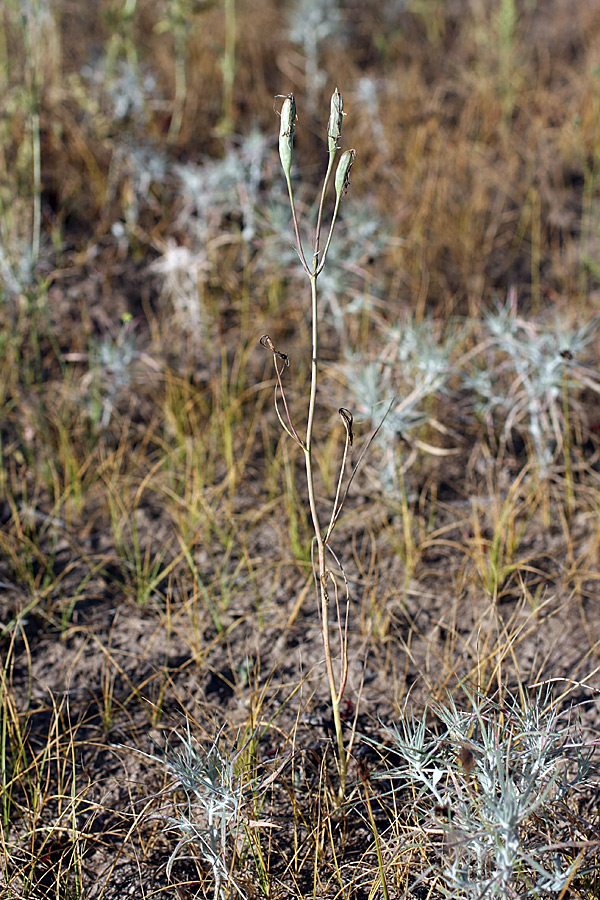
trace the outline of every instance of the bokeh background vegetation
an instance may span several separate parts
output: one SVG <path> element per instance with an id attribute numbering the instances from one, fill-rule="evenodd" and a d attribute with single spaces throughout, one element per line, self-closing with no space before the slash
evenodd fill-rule
<path id="1" fill-rule="evenodd" d="M 362 443 L 392 404 L 340 519 L 340 553 L 352 585 L 347 731 L 381 736 L 382 724 L 469 690 L 489 700 L 500 736 L 505 692 L 524 700 L 526 685 L 552 682 L 556 702 L 579 702 L 587 735 L 597 736 L 599 531 L 600 95 L 600 6 L 593 0 L 412 0 L 247 2 L 243 0 L 5 0 L 0 13 L 0 519 L 2 882 L 7 897 L 117 897 L 134 887 L 143 896 L 203 896 L 482 896 L 482 880 L 467 887 L 445 842 L 423 828 L 419 804 L 404 815 L 357 771 L 353 797 L 343 815 L 330 804 L 335 773 L 310 558 L 310 533 L 301 460 L 281 432 L 273 409 L 271 360 L 258 344 L 264 332 L 290 357 L 288 400 L 299 419 L 305 411 L 309 370 L 309 303 L 296 254 L 278 152 L 273 96 L 293 92 L 297 103 L 294 180 L 301 222 L 311 223 L 324 167 L 329 97 L 336 85 L 345 97 L 344 145 L 358 151 L 321 288 L 322 373 L 317 430 L 320 497 L 333 497 L 343 435 L 336 409 L 350 408 Z M 597 814 L 574 806 L 522 826 L 533 847 L 552 846 L 556 882 L 494 881 L 486 861 L 489 896 L 594 896 Z M 208 746 L 232 784 L 250 786 L 253 828 L 228 833 L 213 862 L 166 786 L 198 746 Z M 356 737 L 357 765 L 374 764 Z M 179 769 L 168 753 L 183 741 Z"/>

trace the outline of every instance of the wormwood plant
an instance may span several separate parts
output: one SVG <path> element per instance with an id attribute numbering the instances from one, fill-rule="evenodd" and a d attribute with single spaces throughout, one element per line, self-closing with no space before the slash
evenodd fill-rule
<path id="1" fill-rule="evenodd" d="M 391 782 L 391 793 L 403 790 L 412 795 L 419 828 L 432 824 L 445 835 L 438 860 L 443 874 L 442 894 L 450 900 L 467 900 L 564 897 L 572 880 L 589 878 L 595 864 L 596 841 L 587 840 L 591 829 L 579 812 L 577 796 L 596 784 L 599 775 L 597 744 L 586 739 L 564 714 L 545 688 L 515 696 L 507 691 L 501 701 L 467 693 L 470 708 L 459 709 L 452 699 L 447 705 L 433 704 L 429 707 L 441 725 L 432 730 L 427 723 L 427 708 L 420 719 L 408 715 L 399 723 L 385 728 L 386 738 L 383 744 L 368 738 L 370 743 L 393 752 L 398 764 L 376 776 Z"/>
<path id="2" fill-rule="evenodd" d="M 160 795 L 174 794 L 174 815 L 168 815 L 163 809 L 151 817 L 163 821 L 168 832 L 177 836 L 178 841 L 167 862 L 166 873 L 170 879 L 174 864 L 179 860 L 199 859 L 209 866 L 214 882 L 214 900 L 224 900 L 235 895 L 246 896 L 233 874 L 241 857 L 252 856 L 257 865 L 261 881 L 265 874 L 265 865 L 261 855 L 260 842 L 256 836 L 262 829 L 272 827 L 271 821 L 255 818 L 263 796 L 288 762 L 287 757 L 276 770 L 261 778 L 257 777 L 250 761 L 252 738 L 241 745 L 225 746 L 221 731 L 217 732 L 208 747 L 196 746 L 192 739 L 188 721 L 185 734 L 179 736 L 179 748 L 167 742 L 164 757 L 140 752 L 143 757 L 166 766 L 172 781 Z"/>
<path id="3" fill-rule="evenodd" d="M 303 451 L 306 470 L 308 499 L 314 532 L 313 555 L 316 582 L 320 600 L 322 637 L 336 736 L 339 776 L 339 803 L 344 797 L 349 753 L 344 744 L 340 707 L 347 680 L 348 663 L 347 646 L 347 629 L 349 605 L 348 585 L 340 562 L 331 547 L 330 540 L 344 503 L 353 475 L 342 491 L 346 463 L 353 440 L 353 421 L 351 413 L 345 407 L 338 410 L 345 429 L 345 441 L 335 497 L 326 530 L 322 526 L 317 508 L 314 483 L 313 436 L 318 380 L 318 351 L 319 329 L 317 284 L 326 262 L 341 201 L 349 186 L 349 174 L 356 155 L 353 149 L 344 151 L 341 155 L 334 176 L 335 202 L 325 246 L 321 251 L 321 235 L 326 194 L 339 148 L 344 113 L 342 97 L 336 87 L 331 98 L 327 133 L 328 163 L 321 190 L 311 258 L 307 260 L 300 235 L 291 179 L 291 170 L 296 108 L 293 94 L 284 96 L 280 114 L 279 153 L 287 185 L 298 256 L 310 283 L 311 297 L 311 381 L 305 434 L 302 438 L 292 421 L 282 381 L 283 370 L 289 365 L 289 356 L 277 350 L 268 334 L 263 336 L 260 343 L 272 353 L 276 376 L 274 403 L 279 421 L 284 430 Z M 339 673 L 334 672 L 334 655 L 330 633 L 330 605 L 334 602 L 339 645 Z M 329 552 L 342 576 L 346 607 L 344 615 L 341 609 L 339 580 L 326 563 Z"/>

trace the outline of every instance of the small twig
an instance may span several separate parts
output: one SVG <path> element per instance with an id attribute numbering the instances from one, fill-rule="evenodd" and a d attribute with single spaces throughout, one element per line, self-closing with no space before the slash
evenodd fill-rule
<path id="1" fill-rule="evenodd" d="M 348 627 L 350 600 L 349 585 L 345 571 L 339 559 L 330 546 L 326 547 L 333 557 L 339 569 L 344 582 L 346 601 L 346 607 L 345 618 L 343 628 L 342 625 L 339 604 L 338 586 L 335 577 L 331 571 L 327 569 L 327 573 L 334 585 L 335 593 L 335 602 L 340 643 L 340 680 L 337 691 L 338 700 L 341 700 L 346 686 L 348 670 L 347 645 Z"/>
<path id="2" fill-rule="evenodd" d="M 301 448 L 305 450 L 305 444 L 299 436 L 291 420 L 291 416 L 287 402 L 283 385 L 281 375 L 285 367 L 289 367 L 289 357 L 285 354 L 276 350 L 269 335 L 265 334 L 260 339 L 260 344 L 264 347 L 272 352 L 277 381 L 274 393 L 274 404 L 277 416 L 282 427 L 289 436 L 298 443 Z M 279 410 L 277 399 L 277 392 L 279 388 L 289 427 L 285 423 Z M 283 360 L 280 368 L 277 363 L 277 359 Z"/>
<path id="3" fill-rule="evenodd" d="M 345 445 L 339 473 L 337 488 L 330 521 L 324 540 L 325 545 L 327 543 L 336 521 L 336 513 L 338 506 L 349 448 L 353 445 L 353 418 L 351 413 L 345 408 L 340 408 L 338 411 L 343 421 L 346 432 Z"/>
<path id="4" fill-rule="evenodd" d="M 396 399 L 394 396 L 381 420 L 369 437 L 359 456 L 356 464 L 351 474 L 337 509 L 334 508 L 334 512 L 325 539 L 326 543 L 338 520 L 349 492 L 352 483 L 362 463 L 364 457 L 371 445 L 373 441 L 379 432 L 392 409 Z"/>
<path id="5" fill-rule="evenodd" d="M 348 613 L 349 604 L 346 602 L 346 612 L 344 624 L 342 627 L 339 599 L 338 583 L 332 573 L 329 573 L 334 586 L 335 604 L 337 622 L 340 646 L 340 670 L 338 686 L 338 698 L 340 701 L 344 693 L 347 680 L 348 665 L 347 648 L 347 635 Z"/>

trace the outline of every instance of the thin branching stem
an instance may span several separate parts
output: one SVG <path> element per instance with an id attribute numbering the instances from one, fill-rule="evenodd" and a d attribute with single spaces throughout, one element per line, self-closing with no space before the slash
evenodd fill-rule
<path id="1" fill-rule="evenodd" d="M 328 540 L 340 516 L 352 483 L 361 465 L 363 460 L 373 441 L 379 432 L 385 421 L 392 409 L 396 401 L 396 397 L 393 397 L 384 415 L 378 425 L 370 435 L 365 445 L 363 446 L 340 501 L 336 501 L 332 514 L 332 519 L 325 538 L 325 544 L 328 544 Z"/>
<path id="2" fill-rule="evenodd" d="M 318 309 L 316 275 L 311 275 L 312 339 L 311 368 L 311 384 L 308 413 L 306 442 L 304 448 L 309 504 L 317 548 L 317 565 L 321 612 L 321 622 L 325 662 L 329 685 L 337 744 L 340 782 L 340 802 L 344 795 L 347 769 L 347 757 L 344 745 L 343 732 L 340 711 L 340 704 L 343 691 L 343 684 L 337 685 L 333 665 L 329 623 L 329 594 L 326 582 L 332 577 L 326 566 L 325 557 L 325 545 L 319 519 L 316 503 L 312 460 L 313 432 L 318 376 Z M 342 673 L 347 669 L 346 645 L 341 634 L 340 646 Z"/>
<path id="3" fill-rule="evenodd" d="M 337 685 L 333 665 L 329 625 L 329 595 L 326 582 L 332 577 L 326 567 L 325 556 L 325 544 L 320 524 L 316 503 L 312 458 L 313 434 L 318 378 L 318 308 L 317 275 L 313 273 L 310 277 L 311 285 L 312 342 L 311 353 L 311 383 L 308 412 L 306 440 L 304 450 L 309 504 L 317 548 L 317 565 L 321 612 L 321 624 L 326 668 L 329 685 L 337 744 L 340 783 L 339 792 L 340 803 L 344 795 L 347 771 L 347 756 L 344 744 L 343 731 L 340 712 L 340 705 L 344 684 Z M 346 652 L 346 644 L 341 634 L 340 641 L 340 649 L 342 673 L 347 669 Z M 317 238 L 314 247 L 319 247 Z"/>
<path id="4" fill-rule="evenodd" d="M 275 361 L 277 383 L 275 390 L 275 396 L 274 403 L 276 412 L 279 420 L 282 426 L 291 438 L 292 437 L 304 450 L 305 444 L 299 436 L 292 422 L 291 417 L 284 390 L 281 377 L 283 366 L 279 369 Z M 284 407 L 289 427 L 284 422 L 278 407 L 277 394 L 278 389 L 279 390 Z"/>
<path id="5" fill-rule="evenodd" d="M 338 804 L 342 804 L 345 794 L 349 754 L 345 747 L 340 710 L 340 704 L 346 686 L 348 669 L 347 642 L 349 595 L 347 579 L 343 573 L 346 595 L 346 615 L 343 623 L 340 607 L 338 585 L 334 575 L 326 566 L 325 549 L 339 515 L 345 496 L 340 499 L 346 462 L 352 441 L 352 416 L 345 410 L 340 410 L 346 429 L 346 437 L 336 494 L 325 538 L 321 527 L 315 494 L 313 459 L 313 439 L 318 383 L 318 357 L 319 335 L 317 279 L 323 269 L 332 238 L 341 197 L 347 188 L 349 171 L 355 156 L 355 150 L 345 152 L 335 174 L 336 200 L 323 256 L 320 260 L 320 242 L 326 194 L 333 170 L 341 129 L 343 110 L 342 98 L 336 88 L 331 98 L 330 117 L 328 125 L 328 163 L 321 190 L 313 244 L 312 268 L 308 266 L 302 245 L 291 180 L 294 123 L 296 118 L 294 94 L 284 95 L 280 115 L 279 151 L 287 186 L 298 255 L 310 282 L 311 294 L 311 372 L 305 441 L 301 440 L 292 423 L 281 379 L 283 368 L 278 366 L 278 357 L 287 365 L 287 356 L 276 351 L 267 335 L 260 340 L 263 345 L 272 351 L 276 370 L 275 406 L 278 418 L 285 432 L 295 440 L 304 452 L 309 506 L 314 533 L 313 552 L 316 545 L 315 580 L 318 586 L 324 654 L 337 744 L 339 780 Z M 333 584 L 339 641 L 340 667 L 338 679 L 334 673 L 330 632 L 328 581 Z M 280 412 L 278 404 L 278 390 L 283 402 L 287 424 Z"/>
<path id="6" fill-rule="evenodd" d="M 328 528 L 323 543 L 327 544 L 336 522 L 344 474 L 349 450 L 352 445 L 353 440 L 352 429 L 352 417 L 343 407 L 339 412 L 346 429 L 346 436 L 342 460 L 341 462 L 335 498 L 333 503 L 332 512 Z"/>
<path id="7" fill-rule="evenodd" d="M 306 274 L 311 278 L 311 272 L 306 260 L 304 253 L 301 239 L 299 229 L 290 175 L 286 173 L 286 181 L 288 192 L 292 217 L 299 257 Z"/>
<path id="8" fill-rule="evenodd" d="M 336 199 L 334 210 L 328 236 L 320 264 L 316 267 L 316 275 L 320 274 L 324 267 L 331 242 L 340 204 L 340 199 L 339 195 Z"/>
<path id="9" fill-rule="evenodd" d="M 284 368 L 289 366 L 289 357 L 285 354 L 278 351 L 275 347 L 272 340 L 267 333 L 261 337 L 260 341 L 261 345 L 272 352 L 273 359 L 276 376 L 276 383 L 274 391 L 274 406 L 279 422 L 284 430 L 300 447 L 305 448 L 305 444 L 298 434 L 293 424 L 286 397 L 281 376 Z M 286 424 L 280 412 L 278 404 L 278 391 L 280 392 L 285 411 L 288 424 Z M 282 361 L 281 367 L 278 366 L 278 359 Z"/>
<path id="10" fill-rule="evenodd" d="M 328 239 L 323 259 L 319 266 L 319 250 L 322 221 L 325 197 L 335 158 L 336 151 L 329 152 L 328 167 L 324 179 L 321 193 L 316 226 L 313 257 L 313 271 L 315 276 L 319 274 L 323 267 L 327 250 L 330 243 L 339 202 L 336 202 L 336 208 L 334 214 L 334 218 L 330 227 Z"/>

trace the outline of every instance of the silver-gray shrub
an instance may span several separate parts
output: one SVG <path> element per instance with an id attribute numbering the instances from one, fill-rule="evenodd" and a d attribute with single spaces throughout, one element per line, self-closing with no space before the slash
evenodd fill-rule
<path id="1" fill-rule="evenodd" d="M 600 322 L 597 317 L 577 328 L 571 328 L 559 321 L 547 324 L 520 316 L 517 312 L 515 292 L 510 291 L 507 301 L 485 316 L 483 340 L 485 347 L 463 376 L 463 387 L 472 392 L 474 409 L 479 416 L 490 423 L 493 419 L 502 421 L 504 434 L 508 438 L 513 431 L 520 433 L 525 439 L 530 438 L 540 472 L 546 476 L 562 445 L 565 427 L 563 402 L 566 390 L 569 407 L 577 410 L 579 393 L 585 386 L 598 393 L 600 386 L 597 374 L 583 364 L 587 349 L 597 335 Z"/>
<path id="2" fill-rule="evenodd" d="M 399 442 L 401 438 L 411 440 L 427 424 L 434 428 L 439 427 L 431 415 L 431 400 L 450 394 L 449 379 L 452 374 L 461 371 L 452 354 L 461 341 L 462 329 L 450 325 L 441 336 L 434 322 L 430 318 L 418 323 L 408 316 L 403 322 L 387 327 L 383 333 L 377 360 L 363 360 L 360 355 L 346 351 L 346 361 L 342 367 L 352 399 L 352 409 L 358 421 L 365 420 L 375 423 L 382 420 L 384 410 L 390 410 L 382 421 L 378 436 L 378 444 L 381 449 L 381 462 L 379 474 L 382 488 L 387 492 L 398 491 L 398 470 L 403 464 Z"/>
<path id="3" fill-rule="evenodd" d="M 261 808 L 264 795 L 289 761 L 289 757 L 279 759 L 275 770 L 258 775 L 250 748 L 253 736 L 244 742 L 228 742 L 221 729 L 215 730 L 213 739 L 204 744 L 193 739 L 188 720 L 184 734 L 177 734 L 177 743 L 167 742 L 163 753 L 153 754 L 138 751 L 140 755 L 148 759 L 171 776 L 170 784 L 156 796 L 162 799 L 173 797 L 170 804 L 150 816 L 165 823 L 168 834 L 174 836 L 176 843 L 167 863 L 166 874 L 170 878 L 176 861 L 190 860 L 208 867 L 213 879 L 215 900 L 246 895 L 237 875 L 240 861 L 257 841 L 249 835 L 274 827 L 270 820 L 256 817 Z"/>
<path id="4" fill-rule="evenodd" d="M 234 891 L 243 897 L 243 891 L 237 884 L 231 870 L 237 842 L 247 820 L 244 773 L 239 764 L 239 756 L 224 746 L 220 732 L 205 749 L 194 742 L 188 724 L 186 733 L 179 737 L 178 747 L 167 744 L 163 760 L 156 756 L 148 757 L 165 766 L 172 779 L 167 791 L 174 796 L 172 809 L 153 815 L 165 823 L 168 832 L 175 836 L 176 844 L 169 858 L 166 869 L 167 877 L 171 877 L 172 869 L 176 861 L 188 859 L 201 861 L 209 867 L 214 883 L 214 899 L 220 900 Z"/>
<path id="5" fill-rule="evenodd" d="M 261 208 L 269 199 L 270 174 L 267 170 L 268 141 L 254 128 L 248 135 L 231 143 L 221 159 L 206 158 L 200 164 L 190 163 L 173 168 L 176 182 L 173 188 L 177 213 L 173 226 L 173 234 L 166 239 L 159 255 L 149 268 L 161 278 L 163 296 L 173 305 L 176 322 L 190 335 L 193 346 L 199 348 L 209 340 L 210 322 L 205 301 L 205 288 L 218 269 L 218 257 L 223 244 L 229 243 L 241 246 L 246 261 L 252 255 L 255 242 L 259 241 L 262 225 Z"/>
<path id="6" fill-rule="evenodd" d="M 582 399 L 584 391 L 600 393 L 599 373 L 585 361 L 598 334 L 600 319 L 595 317 L 580 327 L 569 327 L 558 320 L 548 322 L 518 315 L 514 290 L 509 292 L 508 300 L 479 320 L 448 324 L 442 332 L 428 318 L 419 324 L 408 317 L 399 324 L 380 324 L 376 359 L 346 350 L 345 373 L 356 416 L 376 423 L 383 410 L 392 407 L 379 432 L 379 446 L 383 448 L 379 478 L 385 492 L 397 488 L 399 458 L 398 437 L 421 439 L 421 449 L 428 450 L 421 438 L 423 426 L 438 427 L 431 414 L 435 409 L 435 402 L 451 396 L 462 421 L 480 421 L 508 443 L 518 434 L 526 445 L 541 477 L 547 477 L 564 449 L 576 419 L 585 428 L 586 417 Z M 402 464 L 406 466 L 406 452 Z"/>
<path id="7" fill-rule="evenodd" d="M 324 49 L 340 43 L 344 33 L 344 22 L 339 0 L 329 0 L 328 4 L 317 0 L 294 0 L 288 12 L 288 35 L 291 41 L 301 48 L 305 61 L 305 85 L 308 108 L 313 115 L 316 110 L 315 99 L 323 88 L 328 78 L 327 65 L 322 65 Z"/>
<path id="8" fill-rule="evenodd" d="M 573 712 L 560 713 L 546 690 L 529 693 L 521 692 L 520 699 L 509 694 L 501 702 L 468 694 L 470 707 L 463 711 L 451 700 L 445 705 L 435 703 L 418 718 L 408 716 L 397 725 L 385 726 L 385 745 L 399 762 L 391 769 L 380 772 L 378 776 L 392 781 L 393 790 L 412 798 L 413 811 L 420 826 L 441 828 L 446 837 L 437 864 L 442 871 L 445 896 L 454 900 L 525 897 L 544 898 L 562 890 L 572 875 L 574 854 L 561 845 L 567 823 L 576 820 L 577 793 L 595 788 L 600 772 L 598 746 L 584 740 L 577 726 L 570 721 Z M 583 847 L 587 836 L 583 825 L 579 824 L 577 838 Z M 440 726 L 432 728 L 426 723 L 433 715 Z"/>
<path id="9" fill-rule="evenodd" d="M 102 431 L 109 426 L 116 405 L 120 397 L 128 393 L 133 383 L 135 364 L 143 358 L 136 346 L 136 322 L 126 315 L 122 320 L 116 334 L 109 333 L 98 339 L 91 339 L 88 355 L 88 372 L 82 381 L 86 406 L 94 428 Z"/>
<path id="10" fill-rule="evenodd" d="M 261 188 L 265 174 L 265 164 L 270 153 L 268 141 L 255 127 L 249 134 L 229 146 L 221 159 L 205 159 L 199 166 L 191 163 L 174 167 L 179 180 L 178 193 L 180 200 L 178 224 L 193 232 L 198 221 L 200 225 L 200 239 L 205 239 L 204 228 L 205 222 L 215 237 L 222 229 L 224 219 L 229 216 L 241 217 L 241 236 L 245 242 L 251 242 L 255 237 L 257 230 L 257 216 L 259 208 L 265 198 Z"/>

